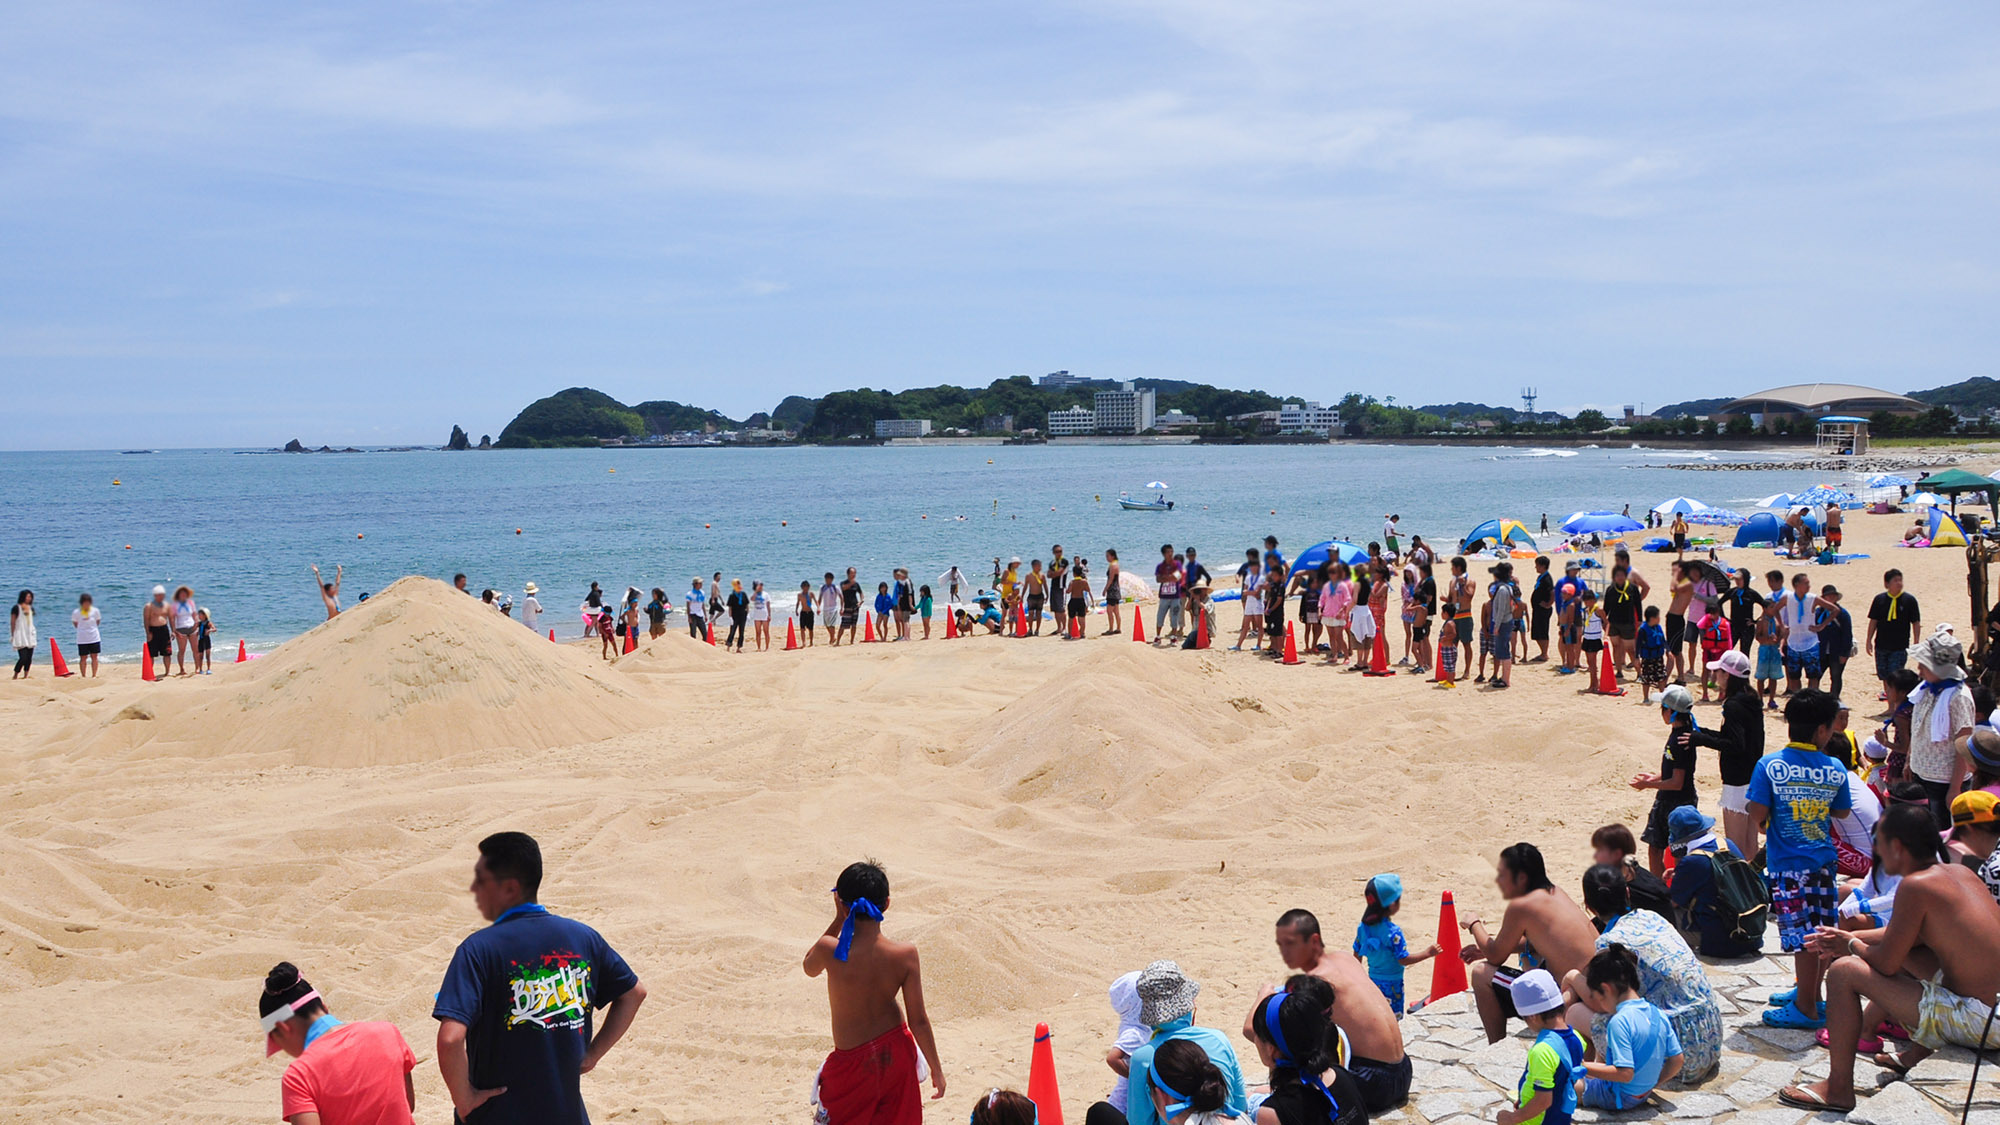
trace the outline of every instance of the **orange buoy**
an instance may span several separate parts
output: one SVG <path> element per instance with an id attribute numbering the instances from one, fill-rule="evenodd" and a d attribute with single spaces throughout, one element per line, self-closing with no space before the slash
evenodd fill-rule
<path id="1" fill-rule="evenodd" d="M 362 533 L 357 533 L 357 539 L 362 539 L 366 536 Z"/>
<path id="2" fill-rule="evenodd" d="M 124 545 L 123 549 L 128 551 L 133 549 L 130 543 Z"/>
<path id="3" fill-rule="evenodd" d="M 788 526 L 788 521 L 781 520 L 781 527 Z"/>
<path id="4" fill-rule="evenodd" d="M 707 523 L 703 524 L 705 529 L 712 529 L 712 524 Z"/>
<path id="5" fill-rule="evenodd" d="M 522 534 L 522 528 L 517 527 L 514 532 L 517 536 Z"/>

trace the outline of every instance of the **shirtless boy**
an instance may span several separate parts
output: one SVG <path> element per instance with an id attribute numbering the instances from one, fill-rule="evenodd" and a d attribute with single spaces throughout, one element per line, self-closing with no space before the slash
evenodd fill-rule
<path id="1" fill-rule="evenodd" d="M 1875 1064 L 1902 1073 L 1946 1044 L 1977 1048 L 1983 1034 L 1989 1046 L 2000 1042 L 1989 1022 L 1996 990 L 2000 990 L 2000 907 L 1977 875 L 1959 864 L 1941 861 L 1939 840 L 1924 805 L 1891 805 L 1875 828 L 1876 861 L 1887 874 L 1902 876 L 1888 927 L 1854 932 L 1821 925 L 1808 941 L 1814 951 L 1834 961 L 1826 976 L 1830 1071 L 1826 1081 L 1781 1090 L 1780 1101 L 1801 1108 L 1847 1112 L 1855 1107 L 1854 1058 L 1860 1032 L 1888 1018 L 1910 1028 L 1916 1044 L 1899 1054 L 1876 1054 Z"/>
<path id="2" fill-rule="evenodd" d="M 1407 1101 L 1414 1069 L 1406 1054 L 1398 1020 L 1384 995 L 1371 981 L 1362 962 L 1346 950 L 1326 951 L 1317 917 L 1301 908 L 1285 912 L 1276 923 L 1276 945 L 1287 968 L 1320 978 L 1333 987 L 1332 1022 L 1347 1035 L 1352 1052 L 1345 1064 L 1360 1086 L 1370 1113 L 1382 1113 Z M 1255 1042 L 1250 1019 L 1245 1019 L 1244 1036 Z"/>
<path id="3" fill-rule="evenodd" d="M 339 596 L 342 573 L 342 565 L 336 564 L 336 577 L 331 583 L 325 582 L 316 564 L 311 566 L 329 620 L 340 612 Z M 459 575 L 460 580 L 464 575 Z"/>
<path id="4" fill-rule="evenodd" d="M 922 1125 L 918 1051 L 928 1068 L 934 1100 L 942 1098 L 947 1087 L 923 999 L 918 949 L 883 937 L 880 922 L 890 903 L 887 875 L 874 863 L 853 863 L 841 873 L 834 890 L 835 918 L 804 957 L 803 969 L 810 978 L 826 973 L 834 1048 L 820 1070 L 817 1097 L 830 1125 Z"/>

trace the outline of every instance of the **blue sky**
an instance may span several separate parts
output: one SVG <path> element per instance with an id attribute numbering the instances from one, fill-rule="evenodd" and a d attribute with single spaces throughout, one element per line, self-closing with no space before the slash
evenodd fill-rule
<path id="1" fill-rule="evenodd" d="M 563 386 L 592 385 L 627 401 L 669 397 L 743 416 L 792 393 L 985 381 L 1064 368 L 1089 376 L 1185 378 L 1331 399 L 1351 390 L 1412 402 L 1512 401 L 1531 382 L 1547 407 L 1613 409 L 1824 378 L 1906 389 L 1996 374 L 1996 189 L 2000 175 L 2000 9 L 1978 4 L 1335 3 L 1328 0 L 1106 0 L 828 4 L 352 3 L 134 4 L 74 1 L 0 7 L 0 377 L 0 448 L 440 442 L 453 423 L 494 435 L 523 403 Z"/>

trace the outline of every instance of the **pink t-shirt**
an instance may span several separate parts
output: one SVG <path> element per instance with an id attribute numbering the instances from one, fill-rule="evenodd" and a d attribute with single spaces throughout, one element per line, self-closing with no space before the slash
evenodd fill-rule
<path id="1" fill-rule="evenodd" d="M 345 1024 L 321 1035 L 287 1068 L 282 1081 L 282 1116 L 288 1119 L 300 1113 L 318 1113 L 324 1125 L 413 1125 L 404 1076 L 416 1066 L 414 1056 L 395 1025 L 386 1021 Z"/>

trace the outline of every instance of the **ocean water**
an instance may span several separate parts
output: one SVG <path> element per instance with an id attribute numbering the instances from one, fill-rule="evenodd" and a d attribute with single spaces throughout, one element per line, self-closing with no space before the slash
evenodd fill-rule
<path id="1" fill-rule="evenodd" d="M 1104 548 L 1116 547 L 1126 567 L 1148 575 L 1162 543 L 1197 546 L 1213 571 L 1232 570 L 1245 549 L 1276 533 L 1286 554 L 1327 538 L 1378 539 L 1385 512 L 1401 513 L 1403 530 L 1449 548 L 1479 521 L 1504 515 L 1536 525 L 1584 508 L 1643 509 L 1677 494 L 1744 511 L 1755 497 L 1816 484 L 1827 474 L 1784 469 L 1693 473 L 1664 466 L 1712 457 L 1746 461 L 1745 454 L 1619 446 L 1570 450 L 1336 444 L 1315 446 L 1090 446 L 581 450 L 273 455 L 216 451 L 0 453 L 0 494 L 8 498 L 0 551 L 0 590 L 36 590 L 43 632 L 71 648 L 67 617 L 79 592 L 91 591 L 104 615 L 107 657 L 135 658 L 140 646 L 140 607 L 152 585 L 187 583 L 216 620 L 221 647 L 246 637 L 254 651 L 301 632 L 324 618 L 309 567 L 345 565 L 344 604 L 412 572 L 447 579 L 462 570 L 474 591 L 488 586 L 516 596 L 531 579 L 559 636 L 581 633 L 577 607 L 593 579 L 608 591 L 663 586 L 677 605 L 694 574 L 762 579 L 782 610 L 801 581 L 854 565 L 870 588 L 900 564 L 925 583 L 955 564 L 980 583 L 996 557 L 1045 557 L 1056 542 L 1101 573 Z M 1172 513 L 1126 512 L 1115 500 L 1155 479 L 1171 484 Z"/>

